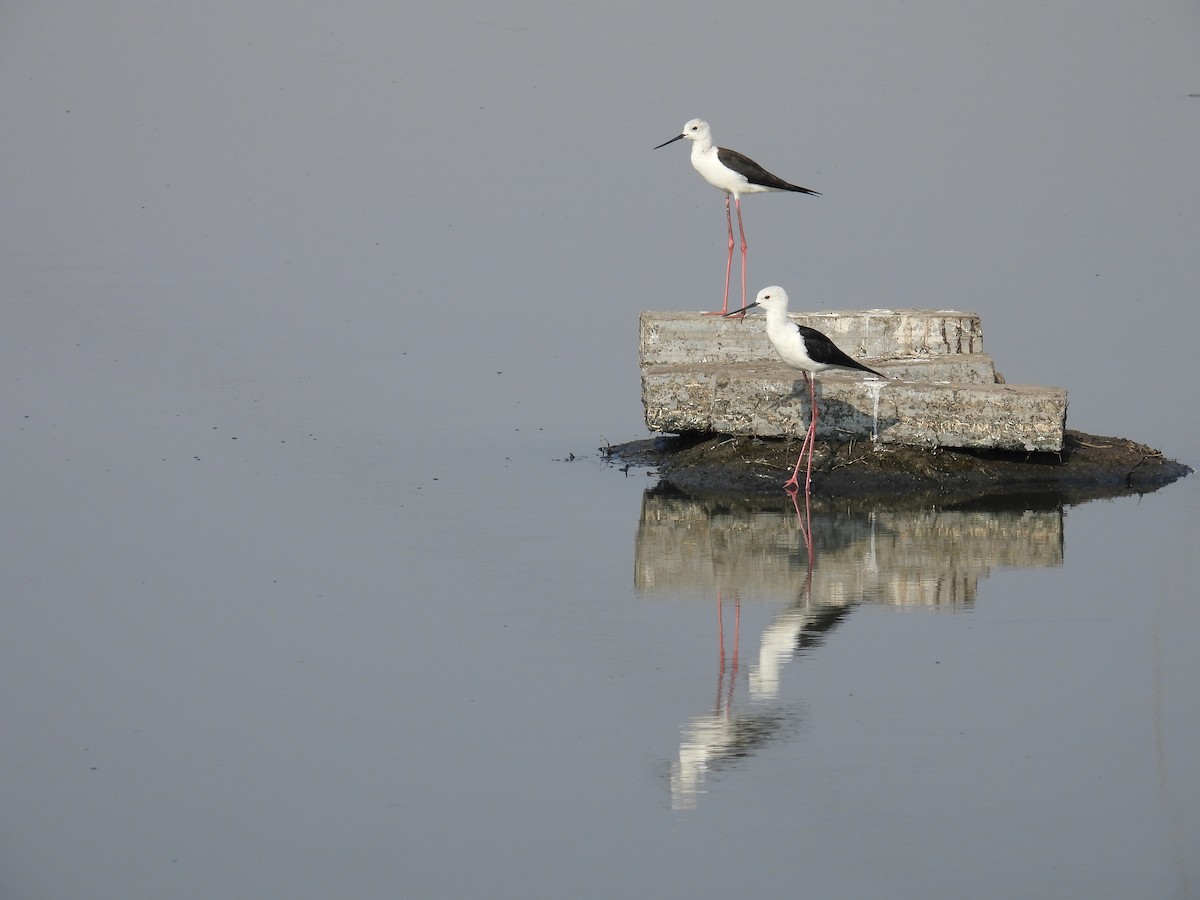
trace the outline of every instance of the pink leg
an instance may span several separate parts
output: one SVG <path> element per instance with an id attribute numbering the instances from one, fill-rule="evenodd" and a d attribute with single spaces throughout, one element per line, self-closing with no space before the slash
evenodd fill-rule
<path id="1" fill-rule="evenodd" d="M 793 503 L 794 508 L 797 515 L 797 519 L 805 545 L 808 557 L 808 577 L 811 579 L 814 558 L 813 539 L 811 524 L 811 496 L 806 492 L 804 511 L 801 511 L 798 501 L 798 491 L 789 489 L 788 493 Z M 811 594 L 806 592 L 806 596 Z"/>
<path id="2" fill-rule="evenodd" d="M 815 379 L 805 372 L 804 376 L 810 387 L 810 424 L 791 478 L 783 484 L 784 489 L 790 491 L 799 489 L 798 476 L 799 469 L 807 452 L 808 458 L 808 467 L 805 486 L 806 494 L 810 491 L 812 458 L 814 449 L 817 414 L 815 395 Z"/>
<path id="3" fill-rule="evenodd" d="M 723 678 L 725 671 L 725 662 L 726 658 L 725 651 L 723 621 L 723 599 L 719 590 L 717 599 L 718 605 L 719 654 L 719 673 Z"/>
<path id="4" fill-rule="evenodd" d="M 791 477 L 783 486 L 785 490 L 792 491 L 798 490 L 798 475 L 799 469 L 807 454 L 811 461 L 811 451 L 813 440 L 813 432 L 811 426 L 807 431 Z"/>
<path id="5" fill-rule="evenodd" d="M 738 661 L 740 642 L 740 594 L 735 594 L 735 606 L 734 645 L 732 659 L 731 663 L 732 671 L 736 674 L 738 667 Z"/>
<path id="6" fill-rule="evenodd" d="M 746 278 L 747 244 L 745 236 L 740 208 L 740 197 L 736 197 L 735 202 L 739 227 L 739 232 L 741 240 L 741 245 L 742 267 L 741 271 L 742 287 L 742 305 L 743 307 L 747 304 L 746 288 Z M 730 226 L 730 240 L 731 246 L 730 253 L 732 253 L 732 230 Z"/>
<path id="7" fill-rule="evenodd" d="M 817 425 L 818 412 L 815 394 L 815 376 L 810 376 L 811 421 L 810 428 L 811 439 L 809 445 L 809 458 L 805 485 L 806 495 L 810 492 L 812 463 L 815 450 L 815 437 Z"/>
<path id="8" fill-rule="evenodd" d="M 719 590 L 717 597 L 718 607 L 719 649 L 719 675 L 716 708 L 727 715 L 732 707 L 733 694 L 736 686 L 736 678 L 739 665 L 740 630 L 740 594 L 734 593 L 735 614 L 732 657 L 729 669 L 729 677 L 727 693 L 723 691 L 726 669 L 726 658 L 723 622 L 723 597 Z"/>
<path id="9" fill-rule="evenodd" d="M 729 195 L 726 195 L 725 203 L 727 216 L 728 250 L 724 293 L 722 310 L 718 312 L 709 312 L 704 315 L 723 316 L 728 310 L 728 298 L 733 252 L 735 245 L 733 234 Z"/>

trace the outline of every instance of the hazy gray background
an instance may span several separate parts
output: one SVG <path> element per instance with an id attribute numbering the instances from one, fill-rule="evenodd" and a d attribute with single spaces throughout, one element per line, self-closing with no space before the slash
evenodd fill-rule
<path id="1" fill-rule="evenodd" d="M 716 308 L 725 258 L 722 198 L 691 170 L 683 145 L 651 151 L 694 115 L 709 119 L 717 139 L 824 197 L 762 196 L 746 200 L 751 289 L 779 282 L 803 309 L 929 305 L 980 312 L 989 349 L 1009 381 L 1067 386 L 1070 426 L 1143 440 L 1193 465 L 1200 463 L 1200 403 L 1196 403 L 1200 183 L 1200 6 L 1159 0 L 1146 3 L 591 4 L 7 3 L 0 6 L 1 372 L 5 602 L 0 613 L 0 893 L 10 897 L 726 895 L 749 884 L 829 896 L 1193 896 L 1197 883 L 1196 542 L 1200 537 L 1195 479 L 1151 496 L 1071 510 L 1062 569 L 992 574 L 971 616 L 859 612 L 791 686 L 800 733 L 717 780 L 691 815 L 671 810 L 667 781 L 681 723 L 708 707 L 715 678 L 714 597 L 651 603 L 632 591 L 633 540 L 647 479 L 601 466 L 595 447 L 642 436 L 636 320 L 643 308 Z"/>
<path id="2" fill-rule="evenodd" d="M 714 308 L 724 263 L 722 196 L 691 171 L 683 145 L 650 152 L 693 115 L 711 120 L 717 140 L 826 195 L 822 199 L 771 195 L 746 201 L 751 287 L 783 283 L 801 308 L 924 305 L 972 309 L 983 316 L 987 344 L 1009 381 L 1068 386 L 1071 426 L 1136 438 L 1195 461 L 1200 405 L 1193 401 L 1200 265 L 1200 97 L 1200 9 L 1194 3 L 838 4 L 752 3 L 735 14 L 722 4 L 351 4 L 259 3 L 184 5 L 6 4 L 0 16 L 5 210 L 6 353 L 25 336 L 19 304 L 58 305 L 66 326 L 86 329 L 111 295 L 136 287 L 146 306 L 138 317 L 163 359 L 230 347 L 273 399 L 303 377 L 308 390 L 378 402 L 393 424 L 435 436 L 480 438 L 490 426 L 553 426 L 577 450 L 639 435 L 635 318 L 642 308 Z M 30 295 L 50 267 L 61 296 Z"/>

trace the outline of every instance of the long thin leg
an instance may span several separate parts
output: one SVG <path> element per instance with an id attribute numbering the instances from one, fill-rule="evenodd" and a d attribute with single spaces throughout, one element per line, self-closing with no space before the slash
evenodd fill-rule
<path id="1" fill-rule="evenodd" d="M 806 480 L 806 494 L 810 491 L 812 458 L 815 447 L 815 438 L 817 414 L 815 395 L 815 378 L 804 372 L 804 377 L 810 388 L 810 424 L 791 478 L 783 486 L 785 490 L 798 490 L 798 475 L 799 469 L 807 453 L 809 462 Z"/>
<path id="2" fill-rule="evenodd" d="M 743 227 L 742 216 L 740 208 L 740 197 L 735 197 L 735 205 L 737 210 L 737 214 L 741 244 L 742 267 L 741 268 L 742 306 L 745 307 L 747 302 L 746 289 L 747 245 Z M 732 245 L 732 230 L 730 226 L 730 241 Z M 732 254 L 732 247 L 730 251 Z"/>
<path id="3" fill-rule="evenodd" d="M 798 475 L 799 469 L 807 454 L 811 459 L 811 451 L 813 440 L 813 432 L 811 426 L 807 431 L 791 477 L 783 486 L 785 490 L 791 491 L 798 490 L 799 486 L 798 481 Z"/>
<path id="4" fill-rule="evenodd" d="M 732 219 L 730 205 L 730 197 L 727 193 L 725 203 L 727 219 L 728 250 L 722 311 L 706 313 L 704 315 L 723 316 L 728 310 L 728 298 L 733 252 L 735 245 L 732 227 Z M 740 221 L 740 210 L 739 212 L 739 223 Z"/>
<path id="5" fill-rule="evenodd" d="M 798 490 L 798 473 L 800 466 L 809 447 L 812 439 L 811 420 L 810 426 L 807 430 L 791 477 L 783 486 L 785 490 L 790 492 Z M 803 373 L 805 382 L 809 383 L 809 376 L 807 372 Z"/>
<path id="6" fill-rule="evenodd" d="M 734 592 L 735 616 L 733 634 L 733 646 L 732 657 L 729 669 L 729 679 L 725 693 L 726 659 L 723 622 L 723 596 L 718 590 L 719 664 L 719 675 L 716 708 L 727 717 L 730 713 L 739 665 L 740 631 L 740 593 Z"/>
<path id="7" fill-rule="evenodd" d="M 718 608 L 719 651 L 719 674 L 722 680 L 725 672 L 726 655 L 725 651 L 723 621 L 723 601 L 720 590 L 718 590 L 717 598 Z M 718 699 L 720 695 L 720 686 L 718 692 Z"/>
<path id="8" fill-rule="evenodd" d="M 793 489 L 787 492 L 793 503 L 801 533 L 805 544 L 808 560 L 808 571 L 804 595 L 806 599 L 811 597 L 811 581 L 815 556 L 813 542 L 813 536 L 811 524 L 811 499 L 810 494 L 806 493 L 805 500 L 805 509 L 801 511 L 798 501 L 798 492 Z"/>
<path id="9" fill-rule="evenodd" d="M 809 446 L 809 458 L 805 485 L 806 495 L 810 492 L 812 463 L 815 452 L 815 437 L 817 426 L 818 411 L 815 394 L 815 376 L 810 376 L 811 422 L 810 426 L 811 438 Z"/>
<path id="10" fill-rule="evenodd" d="M 737 680 L 737 674 L 739 666 L 740 626 L 740 594 L 735 593 L 734 597 L 735 611 L 735 617 L 733 641 L 733 648 L 729 679 L 726 686 L 726 694 L 722 709 L 725 717 L 730 719 L 732 710 L 732 703 Z"/>

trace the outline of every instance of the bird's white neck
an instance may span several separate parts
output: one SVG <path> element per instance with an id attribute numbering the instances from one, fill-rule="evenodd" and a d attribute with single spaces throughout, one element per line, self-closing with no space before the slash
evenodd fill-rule
<path id="1" fill-rule="evenodd" d="M 690 155 L 693 165 L 708 156 L 715 154 L 716 150 L 710 136 L 706 136 L 693 142 Z"/>
<path id="2" fill-rule="evenodd" d="M 788 311 L 786 307 L 773 307 L 764 310 L 767 328 L 770 331 L 777 330 L 786 327 L 790 322 L 788 315 Z"/>

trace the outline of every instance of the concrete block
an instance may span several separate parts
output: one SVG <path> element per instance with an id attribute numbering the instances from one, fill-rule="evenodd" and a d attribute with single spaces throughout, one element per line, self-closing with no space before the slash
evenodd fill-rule
<path id="1" fill-rule="evenodd" d="M 1034 451 L 1059 451 L 1064 437 L 1067 396 L 1062 388 L 996 384 L 995 364 L 983 350 L 982 324 L 977 314 L 953 310 L 881 309 L 791 314 L 791 319 L 824 332 L 844 351 L 890 377 L 887 383 L 842 372 L 827 373 L 818 379 L 819 430 L 825 438 L 874 438 L 882 443 Z M 780 362 L 766 336 L 764 317 L 752 314 L 741 320 L 683 312 L 643 312 L 640 321 L 640 350 L 646 423 L 651 430 L 670 432 L 701 431 L 742 435 L 799 436 L 805 432 L 810 417 L 801 374 Z"/>
<path id="2" fill-rule="evenodd" d="M 879 442 L 934 447 L 985 448 L 1032 451 L 1057 451 L 1062 449 L 1067 403 L 1066 389 L 1020 385 L 884 381 L 855 374 L 829 372 L 817 378 L 818 432 L 820 437 L 874 439 Z M 643 401 L 648 429 L 665 432 L 708 431 L 722 434 L 800 437 L 809 422 L 808 397 L 801 374 L 780 362 L 662 365 L 642 367 Z"/>
<path id="3" fill-rule="evenodd" d="M 791 320 L 826 333 L 844 352 L 873 366 L 872 360 L 984 353 L 980 316 L 970 312 L 912 309 L 860 311 L 829 311 L 817 313 L 791 313 Z M 640 356 L 642 365 L 770 360 L 776 357 L 766 337 L 764 316 L 752 313 L 740 320 L 704 315 L 694 312 L 667 312 L 651 311 L 640 314 Z"/>
<path id="4" fill-rule="evenodd" d="M 893 380 L 936 383 L 994 384 L 996 380 L 996 371 L 991 355 L 981 353 L 967 354 L 963 353 L 892 359 L 877 359 L 869 360 L 870 365 Z M 778 358 L 774 357 L 766 362 L 778 362 Z"/>

